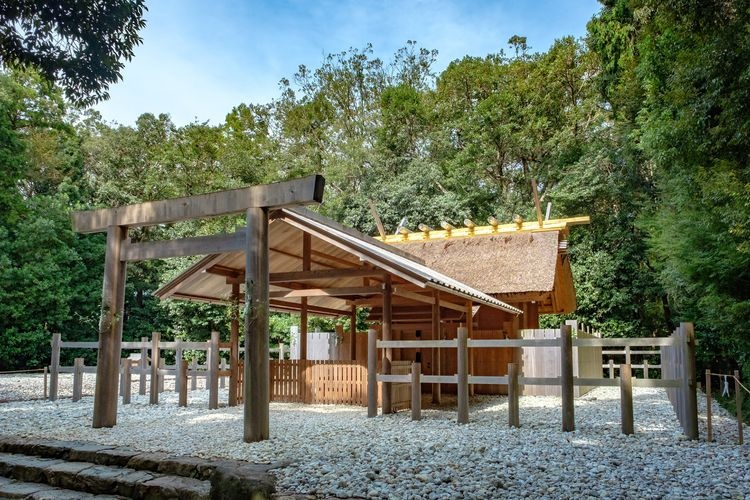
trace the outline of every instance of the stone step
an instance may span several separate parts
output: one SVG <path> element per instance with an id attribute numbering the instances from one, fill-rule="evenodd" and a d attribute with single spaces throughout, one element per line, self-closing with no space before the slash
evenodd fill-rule
<path id="1" fill-rule="evenodd" d="M 89 499 L 112 500 L 125 500 L 125 497 L 114 495 L 97 495 L 79 491 L 65 489 L 41 483 L 32 483 L 19 481 L 0 476 L 0 498 L 8 498 L 12 499 L 16 498 L 40 500 L 85 500 Z"/>
<path id="2" fill-rule="evenodd" d="M 176 498 L 194 500 L 204 500 L 209 498 L 211 493 L 211 482 L 192 478 L 141 471 L 125 467 L 99 465 L 88 462 L 65 461 L 61 459 L 37 457 L 19 454 L 0 453 L 0 476 L 28 483 L 44 484 L 55 487 L 93 494 L 113 494 L 128 498 Z"/>
<path id="3" fill-rule="evenodd" d="M 64 441 L 0 436 L 0 475 L 25 484 L 40 485 L 95 494 L 112 494 L 132 498 L 179 498 L 194 499 L 270 498 L 274 491 L 273 481 L 267 471 L 287 463 L 262 465 L 230 460 L 209 460 L 186 456 L 175 456 L 162 453 L 147 453 L 125 448 L 78 441 Z"/>

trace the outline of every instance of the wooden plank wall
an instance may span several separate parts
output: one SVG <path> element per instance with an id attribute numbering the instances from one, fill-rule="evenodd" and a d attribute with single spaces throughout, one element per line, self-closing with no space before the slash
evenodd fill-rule
<path id="1" fill-rule="evenodd" d="M 582 378 L 602 378 L 602 347 L 573 347 L 574 363 L 574 376 Z M 575 386 L 575 397 L 579 397 L 584 395 L 595 388 L 592 386 Z M 590 334 L 582 330 L 578 330 L 575 334 L 578 338 L 598 338 L 598 335 Z"/>
<path id="2" fill-rule="evenodd" d="M 561 377 L 560 352 L 560 347 L 533 347 L 522 349 L 522 373 L 524 377 Z M 521 395 L 557 396 L 561 394 L 559 386 L 528 385 L 521 388 Z M 522 339 L 557 339 L 560 335 L 559 329 L 525 329 L 520 331 Z"/>
<path id="3" fill-rule="evenodd" d="M 270 360 L 270 391 L 271 401 L 286 402 L 296 402 L 312 404 L 345 404 L 365 406 L 367 402 L 367 369 L 365 365 L 356 362 L 346 361 L 304 360 Z"/>
<path id="4" fill-rule="evenodd" d="M 481 376 L 506 376 L 508 364 L 513 362 L 513 348 L 482 348 L 480 349 L 470 349 L 469 355 L 473 360 L 473 371 L 472 375 Z M 508 338 L 506 332 L 499 330 L 482 330 L 474 329 L 472 333 L 472 339 L 501 339 Z M 507 385 L 499 385 L 476 384 L 474 387 L 475 394 L 507 394 Z"/>

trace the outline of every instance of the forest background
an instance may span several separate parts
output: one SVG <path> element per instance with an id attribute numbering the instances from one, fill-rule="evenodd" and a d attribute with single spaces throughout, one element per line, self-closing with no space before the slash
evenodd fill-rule
<path id="1" fill-rule="evenodd" d="M 511 38 L 505 51 L 457 60 L 437 75 L 432 68 L 437 52 L 410 41 L 388 61 L 379 60 L 368 46 L 328 55 L 317 69 L 304 67 L 280 82 L 279 95 L 269 103 L 237 103 L 220 126 L 196 122 L 178 128 L 167 115 L 142 114 L 133 127 L 106 123 L 66 81 L 52 82 L 33 69 L 4 67 L 0 80 L 0 370 L 40 367 L 49 361 L 50 333 L 61 332 L 65 340 L 96 340 L 100 313 L 104 247 L 103 235 L 76 235 L 71 230 L 71 211 L 189 195 L 322 173 L 328 182 L 321 213 L 369 234 L 376 234 L 367 199 L 373 200 L 388 230 L 393 231 L 405 216 L 409 225 L 486 220 L 490 215 L 509 223 L 515 215 L 535 219 L 530 182 L 536 179 L 543 204 L 552 202 L 552 217 L 591 215 L 591 225 L 572 229 L 570 251 L 579 307 L 572 316 L 610 336 L 666 335 L 680 320 L 696 323 L 699 368 L 741 369 L 744 379 L 750 378 L 750 174 L 750 1 L 705 1 L 607 0 L 588 26 L 585 39 L 561 38 L 547 52 L 533 52 L 522 35 Z M 193 262 L 188 258 L 129 265 L 123 337 L 128 341 L 158 330 L 167 338 L 206 339 L 212 329 L 228 334 L 227 307 L 156 300 L 152 292 Z M 242 221 L 223 218 L 132 230 L 134 241 L 232 231 Z M 286 341 L 295 317 L 273 315 L 272 342 Z M 324 320 L 312 319 L 311 328 L 331 328 Z M 558 324 L 563 317 L 544 317 L 546 324 Z"/>

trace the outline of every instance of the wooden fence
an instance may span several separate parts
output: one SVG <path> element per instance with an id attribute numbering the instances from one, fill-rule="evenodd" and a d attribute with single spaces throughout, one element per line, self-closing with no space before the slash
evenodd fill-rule
<path id="1" fill-rule="evenodd" d="M 698 436 L 697 409 L 697 400 L 696 387 L 697 383 L 695 357 L 695 337 L 692 323 L 681 323 L 669 338 L 674 340 L 673 344 L 661 346 L 661 359 L 662 377 L 679 380 L 680 384 L 674 387 L 667 387 L 667 393 L 669 398 L 686 435 L 696 440 Z"/>
<path id="2" fill-rule="evenodd" d="M 520 370 L 522 376 L 534 378 L 542 378 L 559 377 L 561 373 L 559 346 L 541 347 L 534 347 L 522 348 L 522 363 Z M 573 371 L 574 377 L 585 378 L 597 378 L 601 376 L 602 370 L 602 348 L 598 346 L 573 346 Z M 519 389 L 522 395 L 538 395 L 561 396 L 561 390 L 560 386 L 544 385 L 525 385 Z M 519 332 L 523 339 L 558 339 L 560 335 L 560 329 L 524 329 Z M 572 328 L 573 336 L 578 339 L 591 338 L 599 338 L 598 334 L 579 326 L 575 320 L 565 321 Z M 574 389 L 574 396 L 579 397 L 591 391 L 595 387 L 578 385 Z"/>
<path id="3" fill-rule="evenodd" d="M 433 348 L 453 348 L 457 350 L 458 372 L 453 376 L 377 374 L 376 357 L 374 352 L 368 353 L 368 369 L 376 373 L 375 380 L 383 382 L 384 390 L 388 383 L 448 383 L 457 384 L 458 404 L 458 423 L 468 423 L 468 388 L 470 384 L 499 384 L 514 387 L 521 385 L 559 386 L 562 398 L 562 427 L 565 432 L 575 430 L 574 413 L 574 386 L 619 386 L 621 390 L 622 429 L 625 434 L 633 434 L 632 387 L 660 387 L 666 389 L 684 432 L 690 439 L 697 439 L 697 411 L 695 387 L 695 346 L 692 324 L 682 323 L 675 334 L 669 337 L 635 338 L 572 338 L 572 325 L 562 325 L 558 338 L 544 339 L 467 339 L 467 328 L 459 328 L 457 340 L 439 340 L 377 341 L 375 330 L 369 331 L 369 350 L 392 348 L 428 349 Z M 603 379 L 600 367 L 597 377 L 574 376 L 573 363 L 573 347 L 636 347 L 660 347 L 662 351 L 662 379 L 638 379 L 632 377 L 631 366 L 627 364 L 620 365 L 620 379 Z M 473 376 L 468 373 L 468 348 L 540 348 L 557 347 L 560 358 L 560 377 L 538 377 L 518 376 L 518 367 L 511 363 L 508 367 L 508 373 L 515 376 Z M 376 412 L 375 394 L 368 394 L 368 416 L 375 416 Z M 513 400 L 509 405 L 518 409 L 518 401 Z M 513 399 L 518 399 L 518 391 L 512 391 Z M 412 408 L 413 415 L 418 418 L 419 412 Z M 384 413 L 390 412 L 391 408 L 383 408 Z M 422 404 L 417 400 L 413 400 L 413 404 Z M 420 363 L 414 363 L 415 370 Z M 509 418 L 511 425 L 515 422 Z"/>
<path id="4" fill-rule="evenodd" d="M 312 404 L 343 404 L 363 406 L 367 405 L 367 368 L 364 364 L 354 361 L 300 360 L 270 360 L 271 386 L 270 391 L 271 401 L 288 402 L 296 402 Z"/>

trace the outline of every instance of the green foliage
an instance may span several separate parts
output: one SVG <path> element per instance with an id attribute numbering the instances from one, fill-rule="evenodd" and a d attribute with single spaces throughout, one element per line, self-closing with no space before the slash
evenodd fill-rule
<path id="1" fill-rule="evenodd" d="M 748 175 L 750 89 L 746 68 L 750 66 L 749 12 L 740 1 L 666 4 L 655 0 L 610 0 L 591 22 L 586 43 L 563 37 L 544 53 L 532 53 L 523 35 L 509 39 L 512 57 L 502 53 L 458 59 L 437 75 L 431 70 L 437 53 L 410 42 L 387 62 L 374 57 L 370 46 L 329 55 L 317 69 L 303 67 L 283 82 L 279 98 L 267 104 L 238 104 L 219 127 L 197 122 L 178 128 L 167 115 L 143 114 L 132 127 L 107 124 L 94 112 L 71 118 L 60 91 L 32 72 L 0 73 L 0 158 L 5 172 L 0 181 L 0 356 L 10 367 L 38 365 L 46 361 L 50 331 L 61 331 L 65 339 L 95 340 L 99 316 L 103 238 L 72 235 L 68 221 L 72 208 L 110 206 L 187 195 L 320 172 L 328 179 L 322 213 L 372 235 L 376 230 L 368 206 L 373 200 L 389 233 L 405 218 L 408 228 L 424 223 L 437 228 L 443 220 L 459 226 L 468 217 L 481 224 L 490 214 L 509 222 L 515 214 L 535 219 L 531 182 L 536 180 L 542 203 L 553 202 L 553 217 L 590 214 L 592 225 L 570 231 L 570 258 L 578 292 L 576 318 L 612 336 L 661 335 L 672 329 L 677 321 L 696 321 L 700 363 L 719 369 L 741 368 L 750 377 L 750 334 L 745 320 L 750 312 L 750 179 Z M 206 340 L 214 329 L 228 339 L 229 313 L 227 306 L 156 300 L 153 292 L 195 260 L 172 259 L 128 265 L 124 337 L 131 340 L 158 330 L 167 338 Z M 242 218 L 229 217 L 131 230 L 129 236 L 136 242 L 234 230 Z M 289 329 L 299 317 L 273 313 L 270 322 L 272 343 L 289 342 Z M 310 319 L 310 330 L 348 329 L 349 317 Z M 366 310 L 359 310 L 358 330 L 366 329 Z M 557 325 L 564 318 L 548 317 L 542 322 Z"/>
<path id="2" fill-rule="evenodd" d="M 122 59 L 130 60 L 133 55 L 133 48 L 142 41 L 137 32 L 145 26 L 143 15 L 146 8 L 144 0 L 98 0 L 94 1 L 62 0 L 51 2 L 40 0 L 14 0 L 0 4 L 0 61 L 6 66 L 35 68 L 50 81 L 56 81 L 66 88 L 67 96 L 77 103 L 86 105 L 108 98 L 107 87 L 121 78 L 120 72 L 124 66 Z"/>

